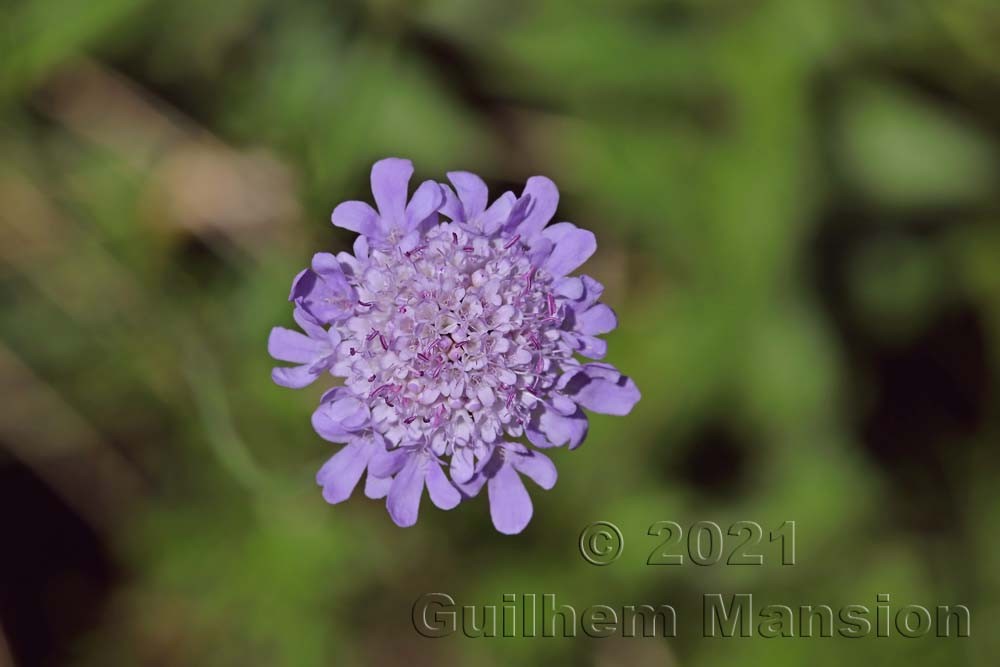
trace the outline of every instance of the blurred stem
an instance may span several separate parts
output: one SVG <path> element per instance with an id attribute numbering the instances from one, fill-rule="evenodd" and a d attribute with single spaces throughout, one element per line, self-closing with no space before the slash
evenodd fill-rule
<path id="1" fill-rule="evenodd" d="M 207 441 L 222 467 L 248 491 L 258 494 L 270 486 L 270 481 L 254 460 L 247 445 L 235 427 L 229 407 L 224 383 L 219 369 L 204 343 L 193 334 L 185 335 L 185 356 L 184 373 L 191 390 L 195 405 L 202 423 Z"/>

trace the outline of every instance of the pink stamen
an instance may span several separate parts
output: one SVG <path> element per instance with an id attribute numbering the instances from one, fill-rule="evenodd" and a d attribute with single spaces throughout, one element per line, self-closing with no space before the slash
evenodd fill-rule
<path id="1" fill-rule="evenodd" d="M 370 342 L 371 341 L 376 337 L 380 335 L 378 331 L 376 329 L 372 328 L 371 333 L 365 338 L 366 342 Z"/>
<path id="2" fill-rule="evenodd" d="M 383 384 L 371 392 L 370 398 L 376 398 L 381 395 L 390 392 L 393 386 L 392 384 Z"/>
<path id="3" fill-rule="evenodd" d="M 459 241 L 457 234 L 458 233 L 452 232 L 453 245 L 457 245 Z"/>
<path id="4" fill-rule="evenodd" d="M 556 306 L 554 298 L 550 292 L 546 296 L 549 316 L 555 315 L 556 311 Z"/>
<path id="5" fill-rule="evenodd" d="M 438 405 L 438 409 L 434 411 L 434 425 L 436 426 L 441 423 L 441 420 L 444 419 L 444 405 Z"/>
<path id="6" fill-rule="evenodd" d="M 370 302 L 366 302 L 361 300 L 358 300 L 358 304 L 364 307 L 372 307 L 374 304 Z"/>
<path id="7" fill-rule="evenodd" d="M 370 383 L 375 381 L 377 375 L 373 374 L 368 378 L 368 382 Z"/>
<path id="8" fill-rule="evenodd" d="M 520 239 L 520 235 L 517 234 L 509 241 L 504 245 L 503 249 L 509 249 L 517 243 Z"/>
<path id="9" fill-rule="evenodd" d="M 416 415 L 414 415 L 404 420 L 404 423 L 408 425 L 409 424 L 410 424 L 418 418 Z"/>
<path id="10" fill-rule="evenodd" d="M 465 246 L 464 248 L 463 246 L 463 251 L 470 254 L 474 252 L 474 247 L 472 246 Z"/>
<path id="11" fill-rule="evenodd" d="M 383 349 L 387 351 L 389 349 L 388 346 L 387 340 L 384 335 L 380 334 L 379 333 L 378 337 Z"/>
<path id="12" fill-rule="evenodd" d="M 536 267 L 532 267 L 525 275 L 526 282 L 526 286 L 529 290 L 533 284 L 533 279 L 535 274 L 537 270 Z"/>
<path id="13" fill-rule="evenodd" d="M 535 349 L 541 349 L 541 343 L 535 333 L 530 333 L 528 338 L 532 344 Z"/>

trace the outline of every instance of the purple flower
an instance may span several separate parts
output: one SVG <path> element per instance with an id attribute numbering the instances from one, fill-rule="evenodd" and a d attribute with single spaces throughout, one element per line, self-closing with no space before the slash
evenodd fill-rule
<path id="1" fill-rule="evenodd" d="M 367 472 L 365 495 L 385 499 L 390 516 L 400 527 L 415 524 L 424 488 L 437 507 L 449 510 L 487 486 L 493 524 L 502 533 L 520 533 L 532 517 L 532 505 L 520 474 L 549 490 L 556 481 L 555 466 L 536 448 L 579 447 L 588 432 L 586 411 L 626 415 L 641 397 L 633 381 L 608 364 L 583 361 L 604 359 L 608 347 L 599 336 L 617 327 L 614 311 L 598 301 L 604 288 L 591 277 L 570 275 L 596 251 L 595 235 L 564 221 L 549 225 L 559 202 L 558 190 L 549 178 L 530 177 L 520 197 L 506 191 L 490 205 L 485 182 L 469 172 L 449 172 L 450 185 L 424 181 L 409 198 L 407 188 L 414 169 L 409 161 L 392 158 L 374 164 L 371 181 L 377 210 L 362 202 L 344 202 L 333 211 L 333 224 L 360 233 L 352 254 L 316 254 L 311 267 L 297 276 L 290 298 L 303 334 L 276 327 L 268 344 L 273 357 L 301 365 L 274 370 L 274 381 L 285 386 L 304 386 L 326 371 L 344 382 L 326 393 L 313 416 L 314 429 L 327 441 L 346 444 L 316 476 L 329 503 L 344 501 Z"/>

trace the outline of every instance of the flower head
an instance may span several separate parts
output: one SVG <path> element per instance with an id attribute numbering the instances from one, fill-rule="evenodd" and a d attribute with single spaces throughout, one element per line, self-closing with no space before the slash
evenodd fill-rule
<path id="1" fill-rule="evenodd" d="M 598 301 L 603 288 L 594 278 L 570 275 L 597 250 L 595 235 L 564 221 L 548 226 L 558 205 L 558 191 L 551 179 L 530 177 L 520 197 L 507 191 L 489 205 L 486 184 L 469 172 L 450 172 L 448 185 L 426 181 L 408 198 L 408 184 L 414 169 L 409 161 L 392 158 L 374 164 L 371 181 L 377 209 L 356 200 L 342 203 L 332 213 L 333 224 L 360 233 L 352 254 L 316 254 L 311 267 L 296 276 L 290 297 L 302 334 L 275 327 L 268 347 L 274 358 L 301 365 L 273 370 L 275 383 L 300 388 L 327 371 L 344 382 L 324 395 L 312 419 L 316 432 L 328 441 L 346 444 L 316 476 L 329 503 L 345 501 L 367 470 L 366 495 L 386 499 L 390 516 L 401 527 L 415 524 L 424 487 L 434 505 L 449 510 L 487 485 L 494 524 L 502 533 L 519 533 L 529 522 L 533 507 L 519 475 L 524 474 L 548 490 L 556 481 L 555 465 L 536 448 L 578 447 L 587 434 L 587 411 L 626 415 L 641 397 L 634 383 L 609 364 L 580 361 L 603 359 L 607 345 L 598 336 L 616 328 L 614 311 Z"/>

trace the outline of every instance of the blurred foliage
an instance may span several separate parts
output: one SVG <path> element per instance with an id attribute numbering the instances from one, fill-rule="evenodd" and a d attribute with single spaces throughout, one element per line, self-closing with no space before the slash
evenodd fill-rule
<path id="1" fill-rule="evenodd" d="M 1000 374 L 1000 6 L 993 0 L 422 0 L 176 2 L 5 0 L 0 35 L 0 367 L 5 385 L 0 455 L 5 521 L 15 528 L 3 542 L 3 629 L 17 664 L 143 665 L 477 664 L 774 664 L 989 665 L 1000 650 L 990 624 L 1000 611 L 997 380 Z M 291 278 L 315 249 L 345 249 L 351 237 L 326 223 L 337 201 L 366 197 L 369 164 L 386 154 L 413 158 L 422 179 L 461 167 L 481 172 L 497 192 L 539 172 L 552 176 L 564 191 L 559 215 L 597 232 L 601 247 L 586 270 L 605 283 L 622 325 L 610 338 L 609 359 L 635 378 L 645 397 L 628 419 L 596 417 L 584 448 L 555 454 L 562 478 L 553 492 L 534 492 L 536 516 L 524 535 L 511 539 L 492 532 L 484 499 L 444 514 L 426 503 L 417 528 L 398 530 L 373 500 L 326 506 L 312 482 L 331 449 L 311 431 L 308 416 L 320 389 L 292 393 L 271 385 L 265 343 L 270 326 L 291 322 L 285 295 Z M 670 640 L 422 639 L 409 624 L 413 600 L 431 591 L 449 592 L 462 604 L 499 604 L 503 592 L 546 592 L 577 606 L 667 602 L 679 609 L 679 637 Z M 891 592 L 894 604 L 967 604 L 973 619 L 971 639 L 707 640 L 700 635 L 702 593 L 752 592 L 767 603 L 874 606 L 876 593 Z M 644 561 L 657 542 L 645 532 L 654 521 L 755 520 L 773 529 L 789 518 L 798 522 L 797 566 L 650 568 Z M 575 551 L 580 529 L 599 518 L 616 522 L 627 537 L 624 557 L 608 568 L 592 568 Z"/>

